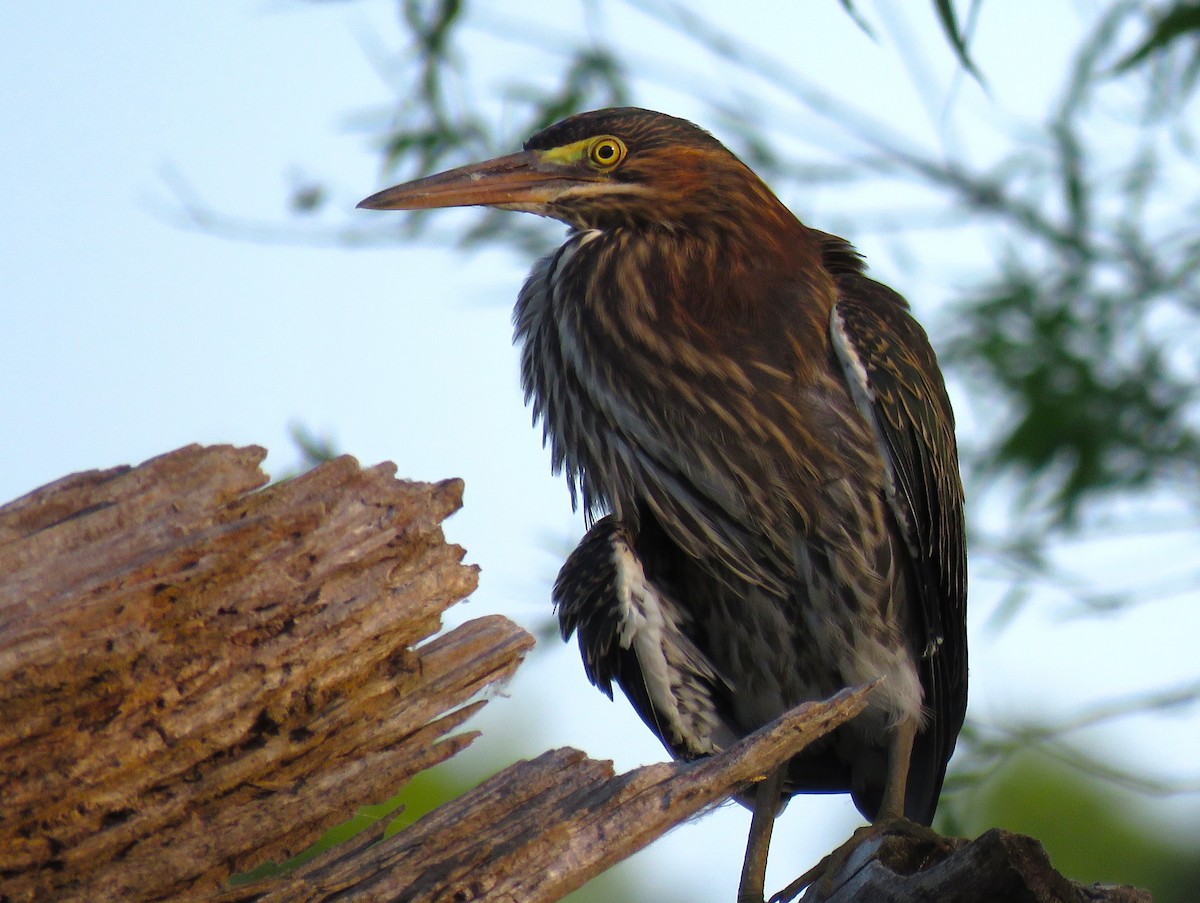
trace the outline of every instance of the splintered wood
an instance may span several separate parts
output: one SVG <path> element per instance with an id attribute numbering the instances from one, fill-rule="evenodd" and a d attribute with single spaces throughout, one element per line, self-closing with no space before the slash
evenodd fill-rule
<path id="1" fill-rule="evenodd" d="M 295 854 L 359 806 L 389 798 L 414 774 L 454 754 L 475 737 L 469 732 L 446 737 L 484 702 L 468 703 L 482 688 L 510 676 L 534 640 L 502 617 L 484 617 L 419 646 L 440 629 L 441 611 L 475 589 L 476 570 L 461 563 L 462 549 L 445 544 L 439 523 L 461 505 L 461 482 L 409 483 L 394 480 L 392 465 L 363 470 L 350 458 L 337 459 L 293 480 L 263 489 L 262 449 L 192 446 L 133 467 L 89 472 L 62 479 L 0 509 L 0 900 L 130 900 L 212 896 L 232 873 Z"/>
<path id="2" fill-rule="evenodd" d="M 800 707 L 718 755 L 700 761 L 653 764 L 614 777 L 611 762 L 594 760 L 573 749 L 552 750 L 533 760 L 515 763 L 473 790 L 419 820 L 403 832 L 376 843 L 381 826 L 275 883 L 234 891 L 220 898 L 223 903 L 314 903 L 338 899 L 388 900 L 422 903 L 487 900 L 508 903 L 552 903 L 617 862 L 638 851 L 670 829 L 762 777 L 780 763 L 864 709 L 869 686 Z"/>

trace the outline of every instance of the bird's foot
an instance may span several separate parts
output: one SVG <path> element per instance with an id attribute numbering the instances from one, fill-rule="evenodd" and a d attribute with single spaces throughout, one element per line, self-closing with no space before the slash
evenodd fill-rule
<path id="1" fill-rule="evenodd" d="M 782 890 L 771 897 L 768 903 L 788 903 L 804 892 L 803 903 L 819 903 L 828 899 L 874 859 L 887 838 L 893 836 L 906 838 L 906 848 L 915 849 L 944 848 L 949 844 L 946 839 L 929 828 L 904 818 L 893 818 L 858 828 L 847 841 Z M 913 872 L 919 868 L 919 864 L 912 867 Z"/>

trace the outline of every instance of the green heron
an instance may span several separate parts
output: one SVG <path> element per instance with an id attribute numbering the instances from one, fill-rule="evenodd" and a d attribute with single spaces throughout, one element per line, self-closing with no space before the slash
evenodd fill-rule
<path id="1" fill-rule="evenodd" d="M 571 229 L 563 246 L 537 262 L 519 295 L 514 316 L 524 387 L 553 456 L 591 525 L 552 590 L 564 639 L 576 633 L 589 680 L 611 697 L 613 680 L 674 757 L 688 759 L 712 754 L 799 704 L 883 676 L 866 711 L 759 784 L 740 897 L 760 899 L 770 822 L 782 801 L 799 792 L 849 792 L 866 819 L 930 823 L 966 708 L 965 563 L 963 508 L 952 413 L 934 353 L 902 296 L 866 276 L 862 259 L 848 241 L 803 225 L 757 175 L 707 132 L 682 119 L 631 107 L 577 114 L 532 136 L 523 151 L 384 190 L 358 205 L 375 210 L 483 205 L 560 219 Z"/>

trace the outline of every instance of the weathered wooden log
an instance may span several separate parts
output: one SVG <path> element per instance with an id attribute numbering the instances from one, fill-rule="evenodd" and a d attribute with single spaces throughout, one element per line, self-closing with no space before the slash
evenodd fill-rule
<path id="1" fill-rule="evenodd" d="M 974 840 L 944 837 L 916 825 L 906 830 L 882 833 L 857 846 L 831 880 L 814 882 L 802 898 L 802 903 L 926 903 L 980 903 L 987 900 L 1008 903 L 1151 903 L 1150 893 L 1132 887 L 1113 885 L 1082 885 L 1066 878 L 1054 869 L 1042 844 L 1030 837 L 994 828 Z"/>
<path id="2" fill-rule="evenodd" d="M 141 465 L 69 476 L 0 509 L 0 897 L 6 900 L 82 899 L 90 901 L 211 897 L 233 872 L 293 855 L 361 805 L 389 797 L 415 773 L 448 757 L 474 739 L 468 732 L 441 740 L 483 703 L 466 704 L 482 688 L 511 674 L 533 640 L 502 617 L 483 618 L 421 645 L 439 630 L 441 611 L 475 589 L 476 569 L 461 564 L 462 550 L 444 543 L 439 523 L 460 506 L 461 482 L 407 483 L 395 481 L 391 464 L 364 470 L 348 457 L 262 490 L 261 449 L 188 447 Z"/>
<path id="3" fill-rule="evenodd" d="M 552 903 L 617 862 L 637 852 L 672 827 L 721 802 L 862 710 L 869 685 L 799 708 L 727 750 L 703 761 L 654 764 L 614 777 L 610 763 L 593 760 L 576 750 L 560 749 L 514 765 L 385 840 L 382 822 L 344 846 L 329 851 L 286 877 L 236 889 L 219 898 L 222 903 L 319 903 L 347 899 L 402 901 L 409 903 L 500 901 L 504 903 Z M 859 844 L 827 883 L 813 883 L 803 899 L 820 903 L 981 903 L 1150 903 L 1150 894 L 1128 887 L 1081 886 L 1056 873 L 1041 846 L 1034 839 L 994 829 L 974 841 L 945 837 L 913 825 L 913 830 L 879 835 Z"/>
<path id="4" fill-rule="evenodd" d="M 871 687 L 842 692 L 830 700 L 804 705 L 720 754 L 701 761 L 653 764 L 614 777 L 611 762 L 593 760 L 573 749 L 559 749 L 509 767 L 470 792 L 432 812 L 394 836 L 377 842 L 382 825 L 300 868 L 288 878 L 239 889 L 220 898 L 225 903 L 313 903 L 338 899 L 390 900 L 418 903 L 485 900 L 512 903 L 551 903 L 702 810 L 724 800 L 862 710 Z"/>

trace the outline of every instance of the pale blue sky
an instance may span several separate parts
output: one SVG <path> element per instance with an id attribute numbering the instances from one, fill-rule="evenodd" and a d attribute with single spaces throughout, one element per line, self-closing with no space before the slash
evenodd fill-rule
<path id="1" fill-rule="evenodd" d="M 500 610 L 531 626 L 549 616 L 548 583 L 580 526 L 523 407 L 509 325 L 510 307 L 529 262 L 507 252 L 465 253 L 421 247 L 370 250 L 236 241 L 180 227 L 169 174 L 177 174 L 215 210 L 258 221 L 285 223 L 289 192 L 297 175 L 331 180 L 333 196 L 317 223 L 374 225 L 382 214 L 351 211 L 355 202 L 380 187 L 379 163 L 363 125 L 391 96 L 363 52 L 364 41 L 394 42 L 392 2 L 231 4 L 98 2 L 0 4 L 0 174 L 4 215 L 0 222 L 1 500 L 73 471 L 136 462 L 190 442 L 261 444 L 272 450 L 268 468 L 284 470 L 296 460 L 286 426 L 301 420 L 368 464 L 396 460 L 401 477 L 467 479 L 466 506 L 446 530 L 483 569 L 481 590 L 454 619 Z M 1002 588 L 973 576 L 972 711 L 997 715 L 1041 705 L 1059 713 L 1116 691 L 1159 685 L 1194 673 L 1193 630 L 1165 637 L 1156 630 L 1161 609 L 1112 620 L 1059 622 L 1055 614 L 1029 614 L 998 639 L 979 630 Z M 997 126 L 1040 115 L 1078 22 L 1075 3 L 1022 2 L 987 4 L 975 54 L 989 77 L 991 97 L 955 78 L 952 58 L 931 27 L 912 51 L 941 97 L 967 105 L 962 141 L 979 160 L 995 154 Z M 748 16 L 744 33 L 887 122 L 904 122 L 913 140 L 937 147 L 942 111 L 921 102 L 886 35 L 874 44 L 829 0 L 762 27 Z M 521 737 L 530 752 L 567 743 L 626 767 L 663 755 L 622 699 L 611 705 L 586 684 L 574 647 L 554 647 L 520 675 L 482 723 L 497 741 Z M 731 899 L 749 815 L 735 806 L 670 834 L 649 855 L 686 864 L 681 880 L 695 899 Z M 905 272 L 877 239 L 851 235 L 934 327 L 940 305 L 981 260 L 977 239 L 909 245 L 920 265 Z M 786 881 L 846 835 L 857 819 L 847 800 L 797 799 L 780 824 L 770 883 Z M 609 21 L 640 53 L 656 52 L 669 38 L 616 5 Z M 1197 749 L 1196 721 L 1142 721 L 1137 736 Z M 519 64 L 510 45 L 476 33 L 482 69 L 495 80 Z M 1162 651 L 1133 674 L 1112 674 L 1114 652 L 1153 639 Z M 670 88 L 643 85 L 636 101 L 689 117 L 699 112 Z M 786 198 L 806 213 L 833 218 L 840 201 L 827 190 L 811 197 Z M 684 79 L 706 77 L 734 97 L 712 65 L 690 60 Z M 1142 761 L 1117 729 L 1098 738 L 1121 757 Z M 803 140 L 835 147 L 846 138 L 818 123 Z M 563 29 L 580 18 L 573 4 L 544 5 Z M 966 427 L 987 417 L 959 392 L 955 400 Z M 1169 758 L 1154 764 L 1172 774 L 1186 766 Z M 877 202 L 859 195 L 845 200 L 853 208 Z"/>

